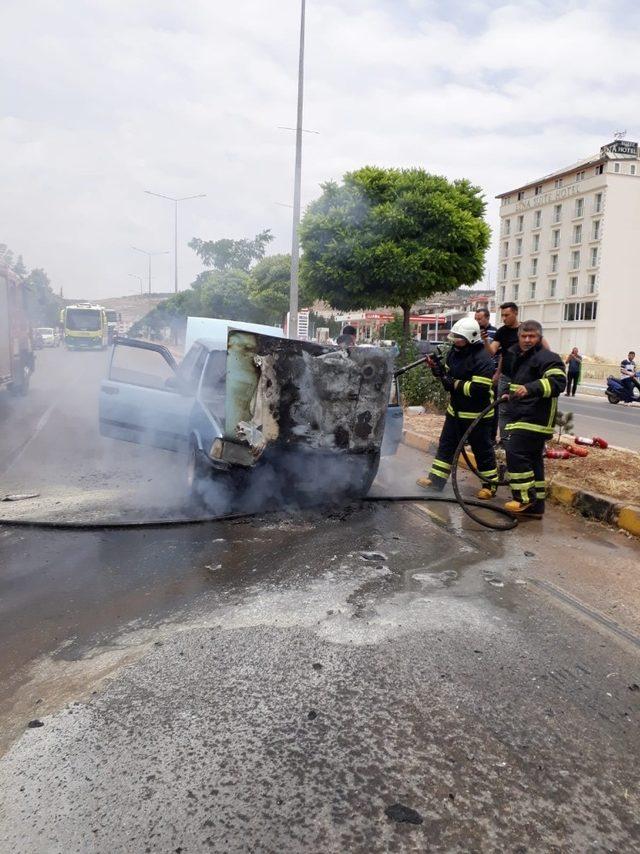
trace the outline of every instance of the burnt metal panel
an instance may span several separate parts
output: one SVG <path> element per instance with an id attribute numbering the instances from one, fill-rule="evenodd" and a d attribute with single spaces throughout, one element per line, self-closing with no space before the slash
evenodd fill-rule
<path id="1" fill-rule="evenodd" d="M 381 445 L 392 378 L 392 357 L 388 352 L 375 348 L 340 349 L 311 343 L 230 330 L 228 340 L 225 438 L 249 444 L 257 458 L 270 443 L 282 447 L 306 446 L 311 449 L 351 453 L 378 453 Z"/>

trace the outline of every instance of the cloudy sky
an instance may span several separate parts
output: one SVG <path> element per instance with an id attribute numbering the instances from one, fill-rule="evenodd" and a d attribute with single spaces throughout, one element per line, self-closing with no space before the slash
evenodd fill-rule
<path id="1" fill-rule="evenodd" d="M 184 203 L 180 212 L 180 284 L 184 289 L 201 268 L 186 243 L 192 238 L 248 237 L 268 226 L 276 236 L 272 251 L 288 251 L 290 236 L 294 134 L 277 127 L 295 125 L 299 0 L 3 0 L 0 10 L 0 237 L 32 267 L 43 266 L 66 297 L 95 298 L 132 292 L 138 284 L 128 273 L 146 276 L 146 259 L 130 246 L 159 251 L 173 248 L 170 203 L 144 195 L 145 188 L 170 195 L 208 194 L 206 198 Z M 629 0 L 614 3 L 560 0 L 505 2 L 486 0 L 307 0 L 307 53 L 304 127 L 315 132 L 304 135 L 303 205 L 319 194 L 319 183 L 362 165 L 419 166 L 451 178 L 468 177 L 485 189 L 491 226 L 497 224 L 495 194 L 597 151 L 619 129 L 636 141 L 640 135 L 640 3 Z M 159 256 L 153 262 L 154 290 L 172 287 L 170 256 Z M 492 250 L 488 267 L 495 281 L 495 257 Z"/>

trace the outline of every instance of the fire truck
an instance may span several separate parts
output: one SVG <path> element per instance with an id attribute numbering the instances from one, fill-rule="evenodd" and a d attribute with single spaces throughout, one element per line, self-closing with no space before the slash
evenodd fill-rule
<path id="1" fill-rule="evenodd" d="M 26 311 L 24 285 L 23 279 L 0 261 L 0 390 L 7 389 L 15 394 L 27 394 L 30 377 L 36 367 L 32 341 L 32 332 Z"/>

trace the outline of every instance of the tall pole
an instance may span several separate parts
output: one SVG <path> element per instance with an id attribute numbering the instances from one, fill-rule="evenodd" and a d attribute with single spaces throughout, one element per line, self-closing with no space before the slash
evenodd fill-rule
<path id="1" fill-rule="evenodd" d="M 306 0 L 301 0 L 301 12 L 298 77 L 297 115 L 296 130 L 296 146 L 294 182 L 291 264 L 289 327 L 288 333 L 290 338 L 298 338 L 298 284 L 299 262 L 299 233 L 301 198 L 302 123 L 303 119 L 304 60 L 305 16 Z"/>
<path id="2" fill-rule="evenodd" d="M 148 257 L 148 294 L 150 297 L 151 293 L 151 254 L 149 254 Z"/>
<path id="3" fill-rule="evenodd" d="M 186 197 L 170 197 L 166 195 L 157 193 L 147 190 L 143 191 L 147 194 L 159 197 L 174 202 L 174 292 L 178 293 L 178 203 L 184 201 L 193 199 L 206 197 L 206 194 L 199 194 Z"/>
<path id="4" fill-rule="evenodd" d="M 151 293 L 151 262 L 152 256 L 157 255 L 170 254 L 169 251 L 151 252 L 132 246 L 132 249 L 148 256 L 148 290 L 149 296 Z"/>
<path id="5" fill-rule="evenodd" d="M 177 198 L 174 202 L 174 293 L 178 293 L 178 201 Z"/>

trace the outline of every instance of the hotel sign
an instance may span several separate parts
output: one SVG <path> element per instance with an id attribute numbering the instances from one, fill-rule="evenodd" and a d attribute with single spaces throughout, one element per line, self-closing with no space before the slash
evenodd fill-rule
<path id="1" fill-rule="evenodd" d="M 638 143 L 624 140 L 616 140 L 601 149 L 601 154 L 608 153 L 621 156 L 627 156 L 638 157 Z"/>
<path id="2" fill-rule="evenodd" d="M 584 193 L 581 183 L 578 183 L 555 189 L 551 191 L 537 195 L 527 199 L 522 200 L 516 203 L 515 211 L 520 212 L 547 204 L 560 202 L 572 196 L 579 195 Z"/>

